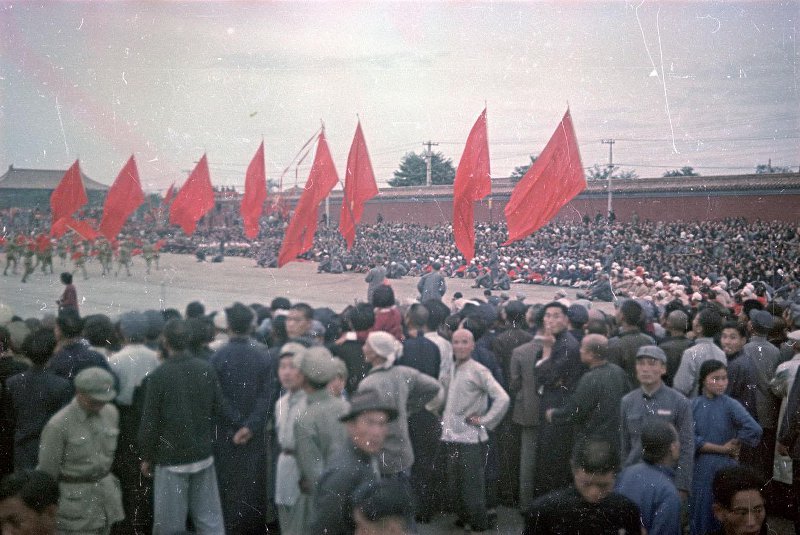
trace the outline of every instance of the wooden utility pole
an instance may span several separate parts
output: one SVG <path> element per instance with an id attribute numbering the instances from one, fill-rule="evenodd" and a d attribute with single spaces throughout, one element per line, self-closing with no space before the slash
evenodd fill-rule
<path id="1" fill-rule="evenodd" d="M 429 187 L 432 185 L 432 158 L 433 154 L 431 146 L 438 146 L 439 143 L 429 142 L 423 142 L 423 146 L 427 146 L 427 150 L 425 151 L 426 171 L 426 186 Z"/>

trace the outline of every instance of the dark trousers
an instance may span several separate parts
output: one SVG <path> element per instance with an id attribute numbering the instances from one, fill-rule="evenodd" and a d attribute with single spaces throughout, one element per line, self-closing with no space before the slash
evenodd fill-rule
<path id="1" fill-rule="evenodd" d="M 437 417 L 426 410 L 422 410 L 409 416 L 408 420 L 409 436 L 413 448 L 415 460 L 411 470 L 411 483 L 417 500 L 416 505 L 416 512 L 421 521 L 425 522 L 429 520 L 437 510 L 440 499 L 441 489 L 440 490 L 441 479 L 437 478 L 436 463 L 437 451 L 440 445 L 441 426 Z"/>
<path id="2" fill-rule="evenodd" d="M 760 475 L 765 483 L 772 478 L 774 466 L 774 453 L 776 438 L 776 429 L 772 428 L 763 428 L 762 439 L 755 447 L 743 447 L 739 460 L 741 464 L 750 466 Z"/>
<path id="3" fill-rule="evenodd" d="M 794 503 L 794 518 L 795 534 L 800 535 L 800 459 L 796 458 L 792 458 L 792 491 Z"/>
<path id="4" fill-rule="evenodd" d="M 484 466 L 487 451 L 486 444 L 467 444 L 447 442 L 446 447 L 448 460 L 448 483 L 451 497 L 454 501 L 454 509 L 459 519 L 465 523 L 470 525 L 473 530 L 484 530 L 488 528 L 488 520 L 486 507 Z"/>

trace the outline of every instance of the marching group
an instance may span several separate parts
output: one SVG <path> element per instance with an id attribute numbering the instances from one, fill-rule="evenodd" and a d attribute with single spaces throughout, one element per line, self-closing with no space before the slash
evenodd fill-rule
<path id="1" fill-rule="evenodd" d="M 800 334 L 800 291 L 744 299 L 738 308 L 708 297 L 659 303 L 639 297 L 617 300 L 615 314 L 605 314 L 584 299 L 533 304 L 484 291 L 480 297 L 455 296 L 445 304 L 446 277 L 437 261 L 418 283 L 419 301 L 400 307 L 378 261 L 367 275 L 368 300 L 339 312 L 277 297 L 268 305 L 234 303 L 222 312 L 208 313 L 199 301 L 181 310 L 126 312 L 114 321 L 103 315 L 81 316 L 70 276 L 56 316 L 22 319 L 0 303 L 1 437 L 0 525 L 5 533 L 270 533 L 411 533 L 443 513 L 454 514 L 456 526 L 480 533 L 496 526 L 498 505 L 516 506 L 524 517 L 525 533 L 614 533 L 765 533 L 766 505 L 800 493 Z"/>

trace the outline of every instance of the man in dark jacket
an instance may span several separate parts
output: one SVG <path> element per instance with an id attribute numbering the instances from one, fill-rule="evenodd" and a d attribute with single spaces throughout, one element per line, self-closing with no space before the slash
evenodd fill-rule
<path id="1" fill-rule="evenodd" d="M 195 357 L 188 351 L 190 334 L 185 321 L 174 319 L 165 324 L 163 336 L 168 359 L 147 378 L 145 398 L 138 440 L 142 458 L 141 469 L 144 476 L 151 476 L 155 466 L 154 495 L 154 534 L 168 534 L 185 531 L 187 513 L 191 515 L 195 530 L 206 533 L 224 533 L 224 528 L 213 455 L 215 424 L 222 411 L 223 401 L 221 389 L 215 372 L 210 363 Z"/>
<path id="2" fill-rule="evenodd" d="M 421 277 L 417 285 L 417 289 L 420 294 L 420 303 L 430 299 L 436 299 L 440 300 L 446 292 L 446 281 L 440 272 L 441 264 L 435 261 L 432 265 L 432 271 Z"/>
<path id="3" fill-rule="evenodd" d="M 800 533 L 800 499 L 796 499 L 800 494 L 800 369 L 798 369 L 788 400 L 781 427 L 780 437 L 778 437 L 777 452 L 782 455 L 792 457 L 792 487 L 795 497 L 795 531 Z"/>
<path id="4" fill-rule="evenodd" d="M 218 433 L 214 452 L 215 462 L 225 523 L 226 532 L 243 534 L 264 532 L 267 500 L 265 441 L 264 426 L 271 414 L 279 393 L 275 364 L 268 353 L 267 348 L 250 337 L 254 324 L 255 313 L 248 307 L 238 302 L 225 310 L 230 338 L 211 358 L 211 364 L 216 371 L 226 405 L 230 407 L 236 417 L 235 421 L 229 422 L 222 418 L 218 421 Z"/>
<path id="5" fill-rule="evenodd" d="M 590 525 L 593 533 L 620 533 L 633 534 L 642 532 L 639 509 L 633 502 L 621 495 L 613 492 L 617 472 L 619 468 L 618 449 L 613 445 L 603 441 L 586 440 L 576 446 L 570 462 L 572 470 L 573 482 L 571 486 L 552 492 L 536 500 L 526 515 L 524 535 L 582 533 Z"/>
<path id="6" fill-rule="evenodd" d="M 668 386 L 672 386 L 674 376 L 680 365 L 681 358 L 684 351 L 695 343 L 686 336 L 689 326 L 689 322 L 687 314 L 681 310 L 673 310 L 666 318 L 666 328 L 668 332 L 668 336 L 657 345 L 667 354 L 667 372 L 664 378 L 664 383 Z"/>
<path id="7" fill-rule="evenodd" d="M 655 345 L 654 339 L 641 331 L 644 324 L 644 310 L 640 304 L 632 300 L 625 300 L 617 310 L 616 319 L 620 326 L 618 335 L 610 339 L 608 347 L 609 354 L 608 358 L 609 362 L 616 364 L 622 368 L 627 373 L 629 381 L 634 388 L 638 386 L 638 381 L 636 377 L 636 357 L 638 349 L 643 346 Z"/>
<path id="8" fill-rule="evenodd" d="M 398 416 L 394 408 L 388 406 L 380 393 L 374 390 L 363 390 L 353 395 L 349 411 L 339 419 L 346 424 L 348 438 L 347 445 L 330 459 L 329 465 L 320 479 L 315 495 L 315 515 L 310 527 L 309 533 L 314 534 L 339 535 L 355 533 L 355 524 L 352 515 L 353 505 L 352 501 L 355 491 L 362 485 L 379 479 L 378 457 L 389 429 L 389 422 Z"/>
<path id="9" fill-rule="evenodd" d="M 44 370 L 44 366 L 52 355 L 56 342 L 54 334 L 48 329 L 39 329 L 28 336 L 23 344 L 23 352 L 32 361 L 32 368 L 8 378 L 2 400 L 2 410 L 8 420 L 14 437 L 13 448 L 14 471 L 35 469 L 38 457 L 40 434 L 48 420 L 59 410 L 71 400 L 73 393 L 71 382 Z"/>
<path id="10" fill-rule="evenodd" d="M 99 353 L 90 349 L 88 345 L 80 338 L 83 327 L 83 321 L 77 311 L 69 309 L 60 312 L 56 320 L 56 326 L 55 333 L 61 349 L 52 356 L 47 368 L 54 374 L 72 381 L 79 372 L 88 367 L 101 367 L 113 374 L 106 358 Z"/>
<path id="11" fill-rule="evenodd" d="M 580 347 L 581 361 L 590 368 L 580 379 L 574 392 L 562 407 L 548 409 L 546 413 L 547 420 L 556 424 L 567 423 L 574 424 L 576 443 L 587 438 L 599 438 L 619 446 L 620 413 L 619 409 L 621 400 L 631 389 L 625 373 L 618 365 L 607 362 L 608 342 L 606 337 L 596 334 L 591 334 L 584 337 Z"/>
<path id="12" fill-rule="evenodd" d="M 499 452 L 500 470 L 498 486 L 499 497 L 502 502 L 513 504 L 517 495 L 520 469 L 519 463 L 520 457 L 520 434 L 519 427 L 513 423 L 514 401 L 512 396 L 511 408 L 497 428 L 497 440 Z M 510 377 L 510 370 L 513 351 L 518 347 L 531 341 L 534 337 L 528 331 L 528 325 L 526 321 L 527 305 L 516 299 L 507 303 L 499 310 L 502 321 L 502 330 L 492 342 L 491 346 L 503 370 L 503 375 L 507 382 Z"/>

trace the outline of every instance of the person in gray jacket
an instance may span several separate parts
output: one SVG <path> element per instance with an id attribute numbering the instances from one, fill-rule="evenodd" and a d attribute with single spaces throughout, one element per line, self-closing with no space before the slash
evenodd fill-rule
<path id="1" fill-rule="evenodd" d="M 441 264 L 435 261 L 432 265 L 432 271 L 422 276 L 417 285 L 420 296 L 419 301 L 423 303 L 430 299 L 441 300 L 446 291 L 446 281 L 440 272 L 441 268 Z"/>
<path id="2" fill-rule="evenodd" d="M 412 368 L 393 364 L 401 356 L 403 345 L 390 334 L 379 330 L 369 333 L 363 348 L 365 360 L 371 367 L 369 373 L 359 384 L 358 391 L 373 390 L 380 392 L 385 403 L 396 410 L 399 417 L 389 424 L 389 432 L 379 457 L 380 470 L 383 475 L 407 477 L 414 461 L 414 456 L 408 429 L 408 413 L 424 409 L 425 404 L 432 400 L 439 394 L 441 387 L 437 380 Z"/>
<path id="3" fill-rule="evenodd" d="M 375 290 L 379 287 L 384 284 L 387 272 L 383 264 L 383 260 L 381 256 L 376 256 L 374 260 L 370 265 L 370 269 L 367 273 L 364 281 L 368 283 L 367 296 L 367 302 L 372 304 L 372 297 Z"/>

